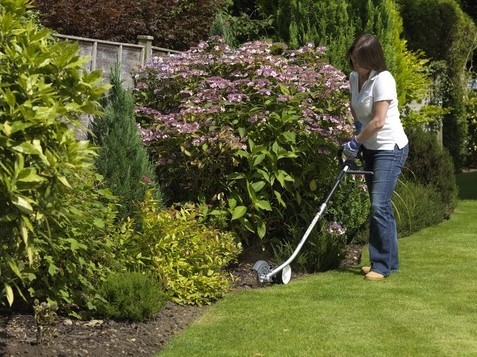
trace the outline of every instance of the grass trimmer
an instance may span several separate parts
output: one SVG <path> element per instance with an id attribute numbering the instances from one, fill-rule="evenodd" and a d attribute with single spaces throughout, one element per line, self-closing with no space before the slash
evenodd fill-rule
<path id="1" fill-rule="evenodd" d="M 343 160 L 343 149 L 340 149 L 337 154 L 338 164 L 340 171 L 332 188 L 325 200 L 321 205 L 319 209 L 293 253 L 285 262 L 274 268 L 268 262 L 261 260 L 257 261 L 252 268 L 256 271 L 258 284 L 272 283 L 287 284 L 291 279 L 291 270 L 290 263 L 296 258 L 314 227 L 325 211 L 328 203 L 339 185 L 345 176 L 353 174 L 370 175 L 374 173 L 370 171 L 365 171 L 357 165 L 356 161 L 349 159 Z M 359 160 L 363 161 L 361 153 L 359 153 Z"/>

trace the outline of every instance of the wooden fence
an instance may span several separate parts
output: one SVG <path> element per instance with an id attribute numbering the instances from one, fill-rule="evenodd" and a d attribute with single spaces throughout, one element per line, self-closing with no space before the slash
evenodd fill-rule
<path id="1" fill-rule="evenodd" d="M 130 90 L 133 86 L 132 71 L 145 65 L 151 57 L 156 56 L 167 55 L 173 53 L 179 53 L 179 51 L 152 46 L 153 36 L 138 35 L 138 43 L 134 44 L 115 42 L 67 35 L 57 34 L 58 38 L 69 41 L 74 41 L 78 42 L 81 56 L 89 58 L 85 65 L 85 70 L 90 71 L 99 69 L 103 71 L 103 76 L 106 83 L 109 83 L 108 76 L 112 67 L 119 63 L 121 80 L 123 81 L 123 85 Z M 87 135 L 86 131 L 82 128 L 76 128 L 76 137 L 79 139 L 86 139 Z M 80 118 L 85 127 L 88 127 L 92 118 L 86 115 Z"/>
<path id="2" fill-rule="evenodd" d="M 98 69 L 102 70 L 106 80 L 111 68 L 117 63 L 119 64 L 121 77 L 126 88 L 131 88 L 133 83 L 131 73 L 136 68 L 144 66 L 152 56 L 160 56 L 180 52 L 174 50 L 152 46 L 153 36 L 138 35 L 138 44 L 123 43 L 58 34 L 57 37 L 65 40 L 78 42 L 80 49 L 80 55 L 91 59 L 86 64 L 86 70 L 90 71 Z"/>

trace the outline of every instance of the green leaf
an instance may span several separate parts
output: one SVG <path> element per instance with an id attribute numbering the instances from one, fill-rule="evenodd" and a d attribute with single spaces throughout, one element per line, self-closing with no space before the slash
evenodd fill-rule
<path id="1" fill-rule="evenodd" d="M 317 190 L 317 185 L 316 180 L 312 180 L 309 185 L 310 191 L 314 192 L 315 191 Z"/>
<path id="2" fill-rule="evenodd" d="M 269 201 L 265 200 L 259 200 L 255 202 L 255 206 L 263 210 L 272 211 L 272 209 Z"/>
<path id="3" fill-rule="evenodd" d="M 289 90 L 286 86 L 281 83 L 279 83 L 279 87 L 282 94 L 289 95 L 290 95 L 290 91 Z"/>
<path id="4" fill-rule="evenodd" d="M 247 211 L 247 208 L 244 206 L 236 206 L 232 213 L 232 219 L 230 220 L 235 220 L 240 218 L 244 216 Z"/>
<path id="5" fill-rule="evenodd" d="M 277 200 L 280 204 L 281 206 L 286 207 L 287 207 L 286 203 L 284 202 L 282 198 L 281 193 L 275 190 L 273 191 L 275 196 Z"/>
<path id="6" fill-rule="evenodd" d="M 266 184 L 266 182 L 264 181 L 257 181 L 259 182 L 255 182 L 251 184 L 252 187 L 255 192 L 259 192 Z"/>
<path id="7" fill-rule="evenodd" d="M 262 239 L 265 236 L 266 232 L 266 226 L 264 222 L 263 221 L 259 221 L 257 225 L 257 232 L 258 236 Z"/>
<path id="8" fill-rule="evenodd" d="M 58 270 L 58 268 L 53 264 L 49 264 L 48 268 L 48 272 L 50 276 L 55 276 L 57 274 Z"/>
<path id="9" fill-rule="evenodd" d="M 68 188 L 72 188 L 67 179 L 65 179 L 67 178 L 63 176 L 59 176 L 57 177 L 60 182 L 66 187 Z"/>
<path id="10" fill-rule="evenodd" d="M 37 175 L 36 170 L 35 168 L 25 168 L 19 172 L 17 177 L 17 181 L 22 182 L 28 183 L 29 182 L 40 182 L 45 181 L 45 178 L 41 177 L 42 176 Z"/>
<path id="11" fill-rule="evenodd" d="M 12 287 L 9 284 L 5 283 L 4 286 L 5 286 L 5 290 L 7 299 L 8 302 L 10 307 L 11 307 L 14 301 L 14 295 Z"/>
<path id="12" fill-rule="evenodd" d="M 281 134 L 286 141 L 295 144 L 296 142 L 296 135 L 295 133 L 290 131 L 286 131 Z"/>
<path id="13" fill-rule="evenodd" d="M 260 154 L 256 156 L 253 160 L 253 166 L 257 166 L 263 162 L 263 161 L 266 157 L 266 155 L 264 154 Z"/>
<path id="14" fill-rule="evenodd" d="M 22 279 L 22 276 L 19 268 L 16 262 L 11 259 L 8 259 L 8 264 L 13 273 L 21 279 Z"/>
<path id="15" fill-rule="evenodd" d="M 245 175 L 242 173 L 235 172 L 230 174 L 229 173 L 228 178 L 231 180 L 237 180 L 245 178 Z"/>
<path id="16" fill-rule="evenodd" d="M 0 125 L 1 130 L 5 133 L 5 134 L 8 138 L 10 136 L 12 132 L 12 128 L 9 122 L 7 121 Z"/>
<path id="17" fill-rule="evenodd" d="M 230 208 L 230 209 L 234 209 L 235 208 L 237 204 L 237 200 L 233 198 L 229 198 L 231 199 L 228 199 L 228 204 Z"/>
<path id="18" fill-rule="evenodd" d="M 13 147 L 14 150 L 21 153 L 35 155 L 41 155 L 43 154 L 41 146 L 39 140 L 34 140 L 31 142 L 24 142 L 19 145 Z"/>
<path id="19" fill-rule="evenodd" d="M 18 209 L 24 213 L 28 214 L 32 214 L 34 212 L 33 208 L 29 202 L 28 203 L 28 199 L 19 195 L 13 195 L 12 198 L 12 202 Z"/>

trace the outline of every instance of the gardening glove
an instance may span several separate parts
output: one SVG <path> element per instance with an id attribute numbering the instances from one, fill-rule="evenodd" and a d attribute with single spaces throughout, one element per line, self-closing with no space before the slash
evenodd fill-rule
<path id="1" fill-rule="evenodd" d="M 355 139 L 357 138 L 353 138 L 352 140 L 344 144 L 343 145 L 343 152 L 348 159 L 354 159 L 357 157 L 361 144 Z"/>

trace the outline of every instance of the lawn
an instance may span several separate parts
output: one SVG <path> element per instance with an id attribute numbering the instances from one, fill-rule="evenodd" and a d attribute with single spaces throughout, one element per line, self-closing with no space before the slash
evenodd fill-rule
<path id="1" fill-rule="evenodd" d="M 206 313 L 181 335 L 175 338 L 159 356 L 415 356 L 477 356 L 477 184 L 477 172 L 458 176 L 461 199 L 451 219 L 400 240 L 401 271 L 384 281 L 376 282 L 365 281 L 357 268 L 344 271 L 331 271 L 293 280 L 287 285 L 275 285 L 258 289 L 243 290 L 229 295 L 208 309 Z"/>

